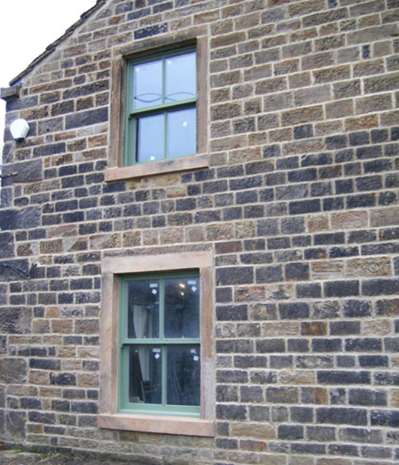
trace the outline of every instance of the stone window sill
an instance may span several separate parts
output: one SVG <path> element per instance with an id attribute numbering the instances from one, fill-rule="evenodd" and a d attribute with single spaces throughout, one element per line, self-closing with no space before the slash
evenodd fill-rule
<path id="1" fill-rule="evenodd" d="M 111 415 L 103 414 L 99 416 L 99 427 L 109 429 L 122 430 L 151 433 L 185 435 L 194 436 L 212 437 L 215 435 L 214 428 L 214 421 L 196 418 L 161 416 L 156 416 L 125 414 L 117 414 Z"/>
<path id="2" fill-rule="evenodd" d="M 105 170 L 105 181 L 109 182 L 154 175 L 168 173 L 209 167 L 208 154 L 202 154 L 178 159 L 166 160 L 157 162 L 140 164 L 124 167 L 112 167 Z"/>

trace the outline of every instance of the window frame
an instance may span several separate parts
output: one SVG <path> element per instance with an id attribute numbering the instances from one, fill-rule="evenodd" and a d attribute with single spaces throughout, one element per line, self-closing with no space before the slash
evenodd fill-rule
<path id="1" fill-rule="evenodd" d="M 189 31 L 177 33 L 170 36 L 147 39 L 131 45 L 124 46 L 116 50 L 112 65 L 112 73 L 110 99 L 109 165 L 104 174 L 106 182 L 110 182 L 183 171 L 206 168 L 210 166 L 208 132 L 209 113 L 208 96 L 209 81 L 208 62 L 208 44 L 207 29 L 199 27 Z M 195 155 L 124 166 L 126 110 L 126 89 L 128 62 L 152 56 L 158 53 L 181 50 L 188 47 L 195 47 L 197 56 L 197 124 L 196 133 L 197 151 Z"/>
<path id="2" fill-rule="evenodd" d="M 182 109 L 194 108 L 197 114 L 197 96 L 198 92 L 197 77 L 197 67 L 195 73 L 196 94 L 193 98 L 179 101 L 172 103 L 166 103 L 163 101 L 165 97 L 165 86 L 166 82 L 165 61 L 168 58 L 172 58 L 194 52 L 197 57 L 196 46 L 191 46 L 171 50 L 128 61 L 127 65 L 126 106 L 125 129 L 124 166 L 130 166 L 145 163 L 150 163 L 187 157 L 196 155 L 196 153 L 188 154 L 181 157 L 168 157 L 166 145 L 167 138 L 166 131 L 166 122 L 165 124 L 163 138 L 163 157 L 159 159 L 151 161 L 137 161 L 138 152 L 137 143 L 138 138 L 137 119 L 141 117 L 149 116 L 153 116 L 164 113 L 164 120 L 166 120 L 166 113 L 176 111 Z M 137 109 L 133 108 L 134 84 L 134 67 L 141 64 L 151 63 L 162 59 L 162 103 L 155 105 Z M 197 147 L 197 140 L 195 140 L 196 145 Z"/>
<path id="3" fill-rule="evenodd" d="M 199 281 L 199 274 L 198 270 L 184 270 L 180 272 L 168 273 L 130 274 L 120 277 L 120 316 L 119 327 L 124 329 L 119 334 L 119 342 L 120 352 L 118 380 L 119 384 L 118 395 L 119 393 L 119 411 L 123 413 L 140 413 L 200 417 L 200 404 L 197 406 L 180 406 L 171 404 L 163 405 L 159 404 L 137 403 L 131 403 L 126 400 L 128 396 L 128 387 L 129 379 L 127 374 L 128 372 L 129 357 L 128 350 L 124 350 L 131 346 L 135 346 L 156 345 L 162 348 L 162 358 L 164 361 L 162 364 L 162 375 L 166 382 L 166 361 L 164 348 L 173 346 L 184 345 L 198 345 L 200 351 L 201 341 L 201 334 L 195 338 L 167 338 L 161 332 L 157 338 L 130 338 L 127 334 L 127 325 L 128 315 L 126 287 L 129 282 L 153 279 L 163 283 L 168 279 L 181 279 L 194 278 Z M 159 306 L 159 322 L 160 328 L 164 325 L 161 322 L 165 308 L 165 301 L 163 300 Z M 165 396 L 167 387 L 166 383 L 162 386 L 162 390 Z M 165 297 L 161 285 L 159 289 L 160 296 Z M 200 306 L 198 306 L 198 311 L 200 314 Z M 201 299 L 201 289 L 199 293 Z"/>
<path id="4" fill-rule="evenodd" d="M 215 435 L 214 414 L 214 361 L 213 334 L 214 330 L 213 317 L 214 302 L 213 297 L 214 281 L 213 252 L 206 252 L 168 253 L 161 255 L 136 255 L 128 257 L 106 257 L 103 262 L 101 330 L 100 356 L 101 360 L 100 369 L 101 388 L 100 395 L 99 427 L 110 429 L 160 433 L 211 437 Z M 120 293 L 121 277 L 131 274 L 157 273 L 168 272 L 180 272 L 198 269 L 201 286 L 200 307 L 201 371 L 201 394 L 200 417 L 163 415 L 132 412 L 126 413 L 120 411 L 118 403 L 118 378 L 120 351 L 119 341 L 120 313 Z"/>

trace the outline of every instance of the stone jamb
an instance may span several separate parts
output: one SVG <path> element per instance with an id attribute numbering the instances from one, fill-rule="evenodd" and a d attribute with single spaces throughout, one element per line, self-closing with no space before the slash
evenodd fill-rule
<path id="1" fill-rule="evenodd" d="M 164 36 L 146 41 L 120 49 L 117 56 L 113 59 L 112 72 L 110 130 L 109 163 L 109 168 L 105 170 L 105 181 L 108 182 L 172 172 L 204 168 L 209 167 L 208 144 L 208 41 L 205 30 L 198 28 L 189 33 L 173 34 L 173 36 Z M 125 127 L 125 106 L 127 61 L 140 56 L 157 53 L 163 51 L 188 46 L 196 43 L 197 60 L 197 155 L 170 160 L 165 160 L 128 166 L 123 166 Z"/>
<path id="2" fill-rule="evenodd" d="M 104 259 L 103 266 L 103 280 L 101 330 L 101 375 L 99 427 L 111 429 L 199 436 L 214 436 L 214 364 L 213 341 L 213 297 L 214 281 L 213 256 L 212 252 L 195 252 L 158 255 L 125 257 L 109 257 Z M 119 277 L 125 274 L 182 270 L 199 269 L 201 284 L 201 418 L 157 415 L 124 414 L 118 413 L 118 362 L 119 358 L 118 335 L 119 307 Z"/>

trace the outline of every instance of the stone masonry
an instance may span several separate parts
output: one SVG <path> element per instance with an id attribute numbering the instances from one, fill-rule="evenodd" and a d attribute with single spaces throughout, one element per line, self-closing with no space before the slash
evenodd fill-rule
<path id="1" fill-rule="evenodd" d="M 399 0 L 99 0 L 94 8 L 1 92 L 7 104 L 0 219 L 0 442 L 29 449 L 90 451 L 131 457 L 130 463 L 158 465 L 225 465 L 248 464 L 287 465 L 392 465 L 399 462 L 399 59 Z M 98 428 L 100 378 L 102 261 L 107 257 L 192 252 L 213 251 L 215 285 L 213 302 L 215 368 L 214 437 L 167 435 Z M 207 153 L 210 167 L 107 182 L 104 172 L 110 166 L 109 151 L 114 59 L 128 52 L 169 46 L 174 37 L 188 33 L 204 37 L 208 48 L 206 78 Z M 18 116 L 30 122 L 30 132 L 24 143 L 13 142 L 8 127 Z"/>

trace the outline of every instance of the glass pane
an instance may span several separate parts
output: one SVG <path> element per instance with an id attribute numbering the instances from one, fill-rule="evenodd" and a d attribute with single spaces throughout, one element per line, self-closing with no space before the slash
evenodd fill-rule
<path id="1" fill-rule="evenodd" d="M 165 103 L 171 103 L 196 98 L 196 52 L 191 52 L 186 54 L 167 58 L 165 60 L 166 87 L 165 94 Z"/>
<path id="2" fill-rule="evenodd" d="M 167 147 L 167 157 L 170 158 L 180 157 L 190 155 L 194 155 L 196 152 L 196 108 L 190 108 L 182 110 L 170 112 L 168 113 L 167 128 L 167 138 L 168 142 Z"/>
<path id="3" fill-rule="evenodd" d="M 162 404 L 162 351 L 160 346 L 137 346 L 129 347 L 129 402 L 137 403 L 158 404 Z"/>
<path id="4" fill-rule="evenodd" d="M 164 284 L 165 300 L 165 317 L 164 328 L 165 338 L 199 338 L 200 333 L 199 314 L 199 299 L 200 295 L 199 282 L 199 278 L 171 278 L 165 280 Z"/>
<path id="5" fill-rule="evenodd" d="M 199 345 L 167 346 L 167 405 L 200 405 L 200 349 Z"/>
<path id="6" fill-rule="evenodd" d="M 159 338 L 159 281 L 155 279 L 153 280 L 130 281 L 127 285 L 128 299 L 128 338 Z"/>
<path id="7" fill-rule="evenodd" d="M 147 63 L 138 64 L 133 67 L 133 109 L 139 109 L 162 104 L 162 60 L 158 60 Z"/>
<path id="8" fill-rule="evenodd" d="M 139 118 L 137 122 L 138 127 L 137 154 L 137 162 L 145 162 L 158 160 L 164 158 L 164 114 L 156 114 L 158 115 L 147 116 Z"/>

